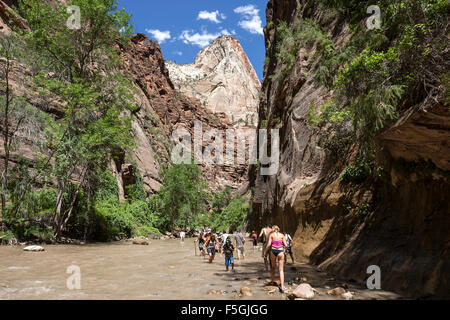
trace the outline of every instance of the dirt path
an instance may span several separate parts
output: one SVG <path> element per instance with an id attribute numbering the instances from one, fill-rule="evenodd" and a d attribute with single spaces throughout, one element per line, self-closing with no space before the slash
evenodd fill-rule
<path id="1" fill-rule="evenodd" d="M 62 245 L 52 246 L 45 246 L 46 252 L 24 252 L 21 247 L 0 247 L 0 299 L 179 299 L 191 299 L 195 300 L 214 299 L 268 299 L 273 300 L 286 299 L 286 295 L 266 286 L 271 274 L 263 272 L 264 266 L 260 251 L 253 252 L 250 243 L 246 244 L 246 261 L 236 261 L 236 273 L 225 272 L 224 257 L 218 254 L 213 264 L 208 264 L 206 259 L 194 255 L 194 239 L 186 239 L 185 245 L 181 246 L 179 240 L 153 241 L 147 246 L 134 245 L 129 242 L 105 244 L 90 244 L 79 246 Z M 314 299 L 342 299 L 325 293 L 331 288 L 345 284 L 355 293 L 354 299 L 399 299 L 397 295 L 389 292 L 368 290 L 356 283 L 334 280 L 333 277 L 306 264 L 288 264 L 285 269 L 287 286 L 291 290 L 303 279 L 319 292 Z M 80 266 L 81 275 L 81 290 L 68 290 L 66 283 L 71 274 L 66 272 L 70 265 Z M 238 297 L 242 287 L 251 288 L 252 295 L 247 297 Z"/>

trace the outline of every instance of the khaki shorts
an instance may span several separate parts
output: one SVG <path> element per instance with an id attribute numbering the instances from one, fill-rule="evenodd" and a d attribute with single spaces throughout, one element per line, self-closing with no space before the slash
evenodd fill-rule
<path id="1" fill-rule="evenodd" d="M 264 253 L 267 246 L 268 242 L 264 242 L 262 248 L 262 256 L 264 259 Z"/>
<path id="2" fill-rule="evenodd" d="M 244 251 L 244 247 L 243 246 L 241 247 L 237 247 L 237 251 L 238 255 L 240 254 L 244 254 L 245 252 Z"/>

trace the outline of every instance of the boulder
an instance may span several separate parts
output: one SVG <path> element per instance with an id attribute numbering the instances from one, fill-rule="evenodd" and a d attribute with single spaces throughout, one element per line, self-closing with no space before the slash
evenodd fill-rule
<path id="1" fill-rule="evenodd" d="M 209 295 L 220 295 L 222 294 L 222 290 L 212 290 L 214 289 L 210 290 L 206 293 Z"/>
<path id="2" fill-rule="evenodd" d="M 247 280 L 246 279 L 245 284 L 249 285 L 252 284 L 256 284 L 258 283 L 258 279 L 256 278 L 252 278 Z"/>
<path id="3" fill-rule="evenodd" d="M 43 247 L 35 245 L 31 245 L 33 246 L 28 246 L 23 249 L 24 251 L 37 252 L 45 251 L 45 249 Z"/>
<path id="4" fill-rule="evenodd" d="M 141 241 L 135 240 L 134 239 L 133 244 L 140 245 L 148 245 L 150 244 L 146 241 Z"/>
<path id="5" fill-rule="evenodd" d="M 240 290 L 240 294 L 244 296 L 253 296 L 252 290 L 248 287 L 242 287 Z"/>
<path id="6" fill-rule="evenodd" d="M 310 285 L 306 283 L 302 283 L 294 290 L 292 294 L 296 297 L 295 298 L 309 299 L 313 299 L 315 295 L 315 293 L 313 289 Z"/>
<path id="7" fill-rule="evenodd" d="M 338 288 L 335 288 L 331 290 L 327 291 L 327 294 L 337 296 L 339 296 L 347 292 L 346 291 L 345 289 L 341 287 L 336 287 Z"/>
<path id="8" fill-rule="evenodd" d="M 266 286 L 261 289 L 265 291 L 270 291 L 268 292 L 275 290 L 275 291 L 279 290 L 279 288 L 275 286 Z"/>
<path id="9" fill-rule="evenodd" d="M 353 298 L 353 297 L 352 293 L 348 292 L 345 293 L 340 296 L 346 300 L 352 300 Z"/>

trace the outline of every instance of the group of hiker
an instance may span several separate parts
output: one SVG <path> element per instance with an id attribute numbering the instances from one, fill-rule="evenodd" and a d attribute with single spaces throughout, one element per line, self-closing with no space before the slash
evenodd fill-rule
<path id="1" fill-rule="evenodd" d="M 289 254 L 294 264 L 294 256 L 292 250 L 293 239 L 290 235 L 281 233 L 279 227 L 275 225 L 271 227 L 268 225 L 261 229 L 259 236 L 253 230 L 250 236 L 253 246 L 253 251 L 258 251 L 258 241 L 263 243 L 261 250 L 265 266 L 265 271 L 269 272 L 269 262 L 270 260 L 271 283 L 275 283 L 275 272 L 277 261 L 280 277 L 280 291 L 284 293 L 284 266 L 287 261 L 287 255 Z M 242 233 L 238 231 L 234 233 L 221 233 L 215 234 L 208 227 L 200 232 L 195 242 L 198 247 L 201 256 L 205 259 L 207 254 L 209 257 L 209 263 L 213 262 L 217 252 L 225 257 L 225 262 L 226 270 L 229 271 L 229 266 L 234 272 L 234 251 L 237 250 L 237 260 L 245 259 L 245 251 L 244 246 L 245 242 L 245 238 Z M 232 236 L 235 240 L 233 245 Z"/>
<path id="2" fill-rule="evenodd" d="M 235 242 L 234 246 L 232 242 L 231 234 L 226 233 L 222 233 L 216 234 L 211 232 L 211 229 L 208 229 L 201 231 L 196 241 L 198 244 L 199 251 L 201 256 L 205 257 L 207 253 L 209 257 L 209 263 L 212 263 L 215 257 L 216 251 L 225 256 L 225 264 L 228 272 L 229 268 L 230 264 L 234 271 L 234 251 L 237 250 L 237 259 L 245 259 L 245 248 L 244 250 L 245 239 L 241 232 L 237 232 L 233 234 Z"/>

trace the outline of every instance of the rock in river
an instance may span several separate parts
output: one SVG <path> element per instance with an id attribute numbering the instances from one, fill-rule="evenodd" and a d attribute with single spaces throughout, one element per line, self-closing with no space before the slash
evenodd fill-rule
<path id="1" fill-rule="evenodd" d="M 296 297 L 295 298 L 309 299 L 313 299 L 315 295 L 313 288 L 308 284 L 306 283 L 302 283 L 294 290 L 292 294 Z"/>
<path id="2" fill-rule="evenodd" d="M 244 296 L 253 296 L 252 290 L 250 288 L 246 287 L 242 287 L 240 290 L 240 293 Z"/>
<path id="3" fill-rule="evenodd" d="M 45 249 L 43 247 L 35 245 L 31 245 L 33 246 L 28 246 L 23 249 L 24 251 L 28 251 L 35 252 L 45 251 Z"/>
<path id="4" fill-rule="evenodd" d="M 346 291 L 345 289 L 341 287 L 338 287 L 334 289 L 328 291 L 327 294 L 332 295 L 339 296 L 347 292 Z"/>
<path id="5" fill-rule="evenodd" d="M 352 293 L 348 292 L 347 292 L 343 294 L 342 293 L 341 297 L 347 300 L 352 300 L 353 298 L 353 297 Z"/>

